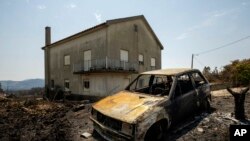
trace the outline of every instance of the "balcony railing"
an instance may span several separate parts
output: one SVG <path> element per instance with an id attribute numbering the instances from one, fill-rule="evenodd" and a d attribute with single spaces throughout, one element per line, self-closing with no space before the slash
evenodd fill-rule
<path id="1" fill-rule="evenodd" d="M 134 63 L 128 62 L 126 61 L 116 60 L 105 58 L 107 59 L 99 59 L 83 61 L 81 63 L 75 64 L 74 63 L 73 69 L 74 73 L 78 73 L 93 72 L 103 71 L 122 72 L 126 71 L 129 72 L 137 72 L 138 70 L 138 62 Z"/>

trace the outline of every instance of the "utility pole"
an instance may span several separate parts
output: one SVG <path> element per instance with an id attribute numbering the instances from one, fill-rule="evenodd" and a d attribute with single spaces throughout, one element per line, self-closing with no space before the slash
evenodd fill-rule
<path id="1" fill-rule="evenodd" d="M 194 54 L 192 54 L 191 65 L 191 69 L 193 69 L 193 64 Z"/>

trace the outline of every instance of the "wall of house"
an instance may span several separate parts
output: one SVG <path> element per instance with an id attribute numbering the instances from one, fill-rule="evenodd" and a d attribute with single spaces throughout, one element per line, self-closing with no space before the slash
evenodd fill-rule
<path id="1" fill-rule="evenodd" d="M 91 50 L 91 54 L 92 58 L 96 58 L 97 59 L 105 58 L 106 46 L 106 28 L 93 32 L 87 35 L 81 37 L 53 47 L 49 50 L 50 61 L 49 65 L 50 73 L 50 80 L 54 80 L 54 84 L 59 86 L 64 87 L 64 80 L 67 79 L 70 81 L 70 90 L 74 93 L 78 93 L 79 91 L 79 85 L 81 85 L 82 81 L 81 77 L 77 74 L 73 74 L 73 69 L 74 65 L 82 63 L 84 59 L 83 53 L 87 50 Z M 70 55 L 70 65 L 66 66 L 64 64 L 64 56 L 66 55 Z"/>
<path id="2" fill-rule="evenodd" d="M 120 50 L 126 50 L 129 52 L 128 59 L 129 57 L 129 62 L 134 62 L 138 63 L 138 54 L 142 54 L 144 59 L 144 63 L 143 65 L 139 65 L 139 73 L 142 72 L 152 70 L 151 65 L 151 59 L 152 57 L 156 59 L 156 64 L 155 69 L 161 69 L 161 51 L 160 47 L 149 30 L 148 28 L 142 20 L 138 19 L 138 20 L 129 21 L 110 25 L 108 28 L 108 44 L 107 42 L 108 49 L 108 53 L 107 53 L 109 57 L 115 59 L 119 59 L 120 57 Z M 137 33 L 135 30 L 135 26 L 137 26 Z"/>
<path id="3" fill-rule="evenodd" d="M 147 28 L 149 28 L 142 22 L 144 21 L 140 21 L 136 24 L 138 24 L 138 51 L 139 49 L 138 53 L 143 54 L 144 58 L 144 69 L 143 67 L 141 68 L 140 69 L 141 72 L 152 70 L 151 67 L 151 59 L 152 57 L 156 59 L 156 64 L 155 69 L 161 69 L 161 49 L 157 42 L 156 41 L 152 34 Z"/>
<path id="4" fill-rule="evenodd" d="M 131 78 L 129 74 L 119 73 L 91 73 L 93 74 L 85 75 L 81 75 L 82 79 L 82 84 L 83 85 L 79 86 L 79 93 L 84 95 L 93 96 L 105 96 L 113 94 L 121 90 L 122 90 L 128 85 Z M 89 85 L 90 87 L 89 89 L 85 89 L 84 86 L 84 81 L 87 81 L 85 80 L 89 81 Z"/>
<path id="5" fill-rule="evenodd" d="M 54 46 L 49 49 L 49 53 L 50 61 L 49 66 L 50 80 L 54 80 L 54 84 L 60 86 L 64 88 L 64 80 L 66 79 L 70 81 L 70 89 L 72 93 L 77 94 L 81 94 L 91 96 L 105 96 L 114 93 L 123 89 L 128 85 L 129 81 L 131 82 L 137 75 L 131 75 L 127 73 L 91 73 L 86 75 L 80 74 L 73 74 L 73 69 L 75 64 L 79 64 L 84 61 L 84 51 L 91 50 L 91 59 L 105 59 L 106 55 L 109 59 L 120 60 L 120 50 L 127 50 L 129 53 L 128 58 L 130 63 L 137 63 L 139 67 L 139 73 L 142 72 L 151 70 L 151 59 L 152 57 L 156 59 L 156 65 L 155 69 L 161 69 L 161 50 L 158 44 L 155 40 L 148 28 L 142 20 L 135 20 L 131 21 L 114 24 L 100 30 L 91 33 L 76 39 L 69 41 L 59 45 Z M 70 65 L 65 67 L 64 63 L 64 55 L 70 55 Z M 144 61 L 144 65 L 139 65 L 138 58 L 138 54 L 143 54 Z M 90 84 L 90 89 L 84 89 L 84 84 L 83 80 L 89 80 Z M 135 24 L 137 27 L 137 32 L 135 32 Z"/>

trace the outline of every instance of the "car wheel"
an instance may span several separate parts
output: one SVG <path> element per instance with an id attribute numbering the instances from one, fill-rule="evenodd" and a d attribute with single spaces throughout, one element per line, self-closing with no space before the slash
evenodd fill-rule
<path id="1" fill-rule="evenodd" d="M 166 137 L 166 125 L 158 123 L 156 124 L 154 124 L 147 132 L 144 140 L 147 141 L 164 141 Z"/>

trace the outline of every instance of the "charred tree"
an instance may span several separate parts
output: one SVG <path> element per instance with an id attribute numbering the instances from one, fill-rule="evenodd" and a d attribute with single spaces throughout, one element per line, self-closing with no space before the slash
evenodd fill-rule
<path id="1" fill-rule="evenodd" d="M 235 114 L 235 118 L 239 120 L 245 120 L 245 110 L 244 108 L 245 96 L 249 89 L 249 87 L 245 88 L 247 89 L 240 90 L 242 91 L 238 93 L 238 92 L 231 91 L 233 90 L 231 88 L 227 88 L 227 91 L 233 95 L 235 103 L 235 109 L 234 107 Z"/>

